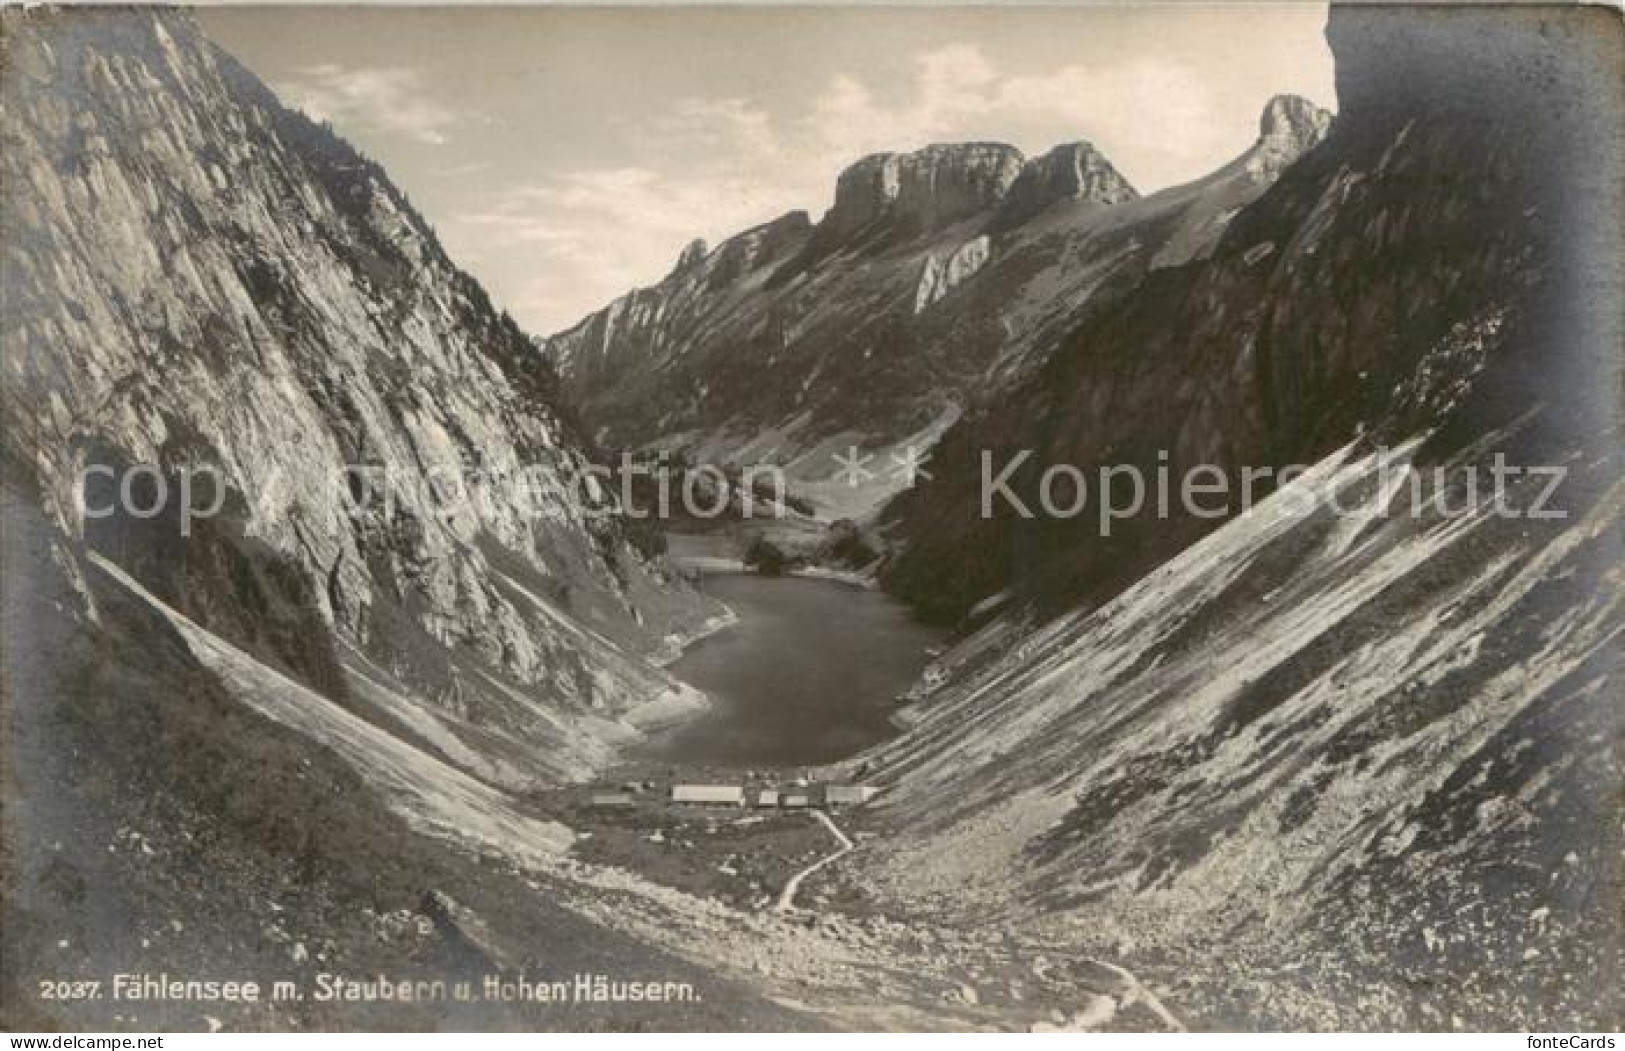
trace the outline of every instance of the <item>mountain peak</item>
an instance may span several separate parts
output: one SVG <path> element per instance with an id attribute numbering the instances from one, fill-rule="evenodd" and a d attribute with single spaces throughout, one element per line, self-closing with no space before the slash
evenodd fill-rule
<path id="1" fill-rule="evenodd" d="M 1139 198 L 1138 192 L 1092 144 L 1085 140 L 1056 146 L 1045 154 L 1026 163 L 1011 188 L 1000 214 L 1000 225 L 1011 226 L 1026 221 L 1056 202 L 1081 200 L 1110 206 Z"/>
<path id="2" fill-rule="evenodd" d="M 829 235 L 843 236 L 884 218 L 897 221 L 918 230 L 934 230 L 995 207 L 1018 175 L 1023 159 L 1020 151 L 1006 144 L 974 142 L 931 145 L 909 154 L 884 153 L 868 155 L 851 165 L 838 177 L 835 202 L 821 225 Z"/>
<path id="3" fill-rule="evenodd" d="M 680 253 L 673 270 L 674 274 L 682 273 L 694 268 L 705 259 L 709 251 L 709 247 L 706 241 L 700 238 L 695 238 L 689 242 Z"/>
<path id="4" fill-rule="evenodd" d="M 1266 105 L 1260 118 L 1260 134 L 1247 159 L 1248 170 L 1255 176 L 1267 180 L 1275 178 L 1283 168 L 1324 138 L 1332 123 L 1332 114 L 1302 96 L 1284 94 L 1272 97 Z"/>

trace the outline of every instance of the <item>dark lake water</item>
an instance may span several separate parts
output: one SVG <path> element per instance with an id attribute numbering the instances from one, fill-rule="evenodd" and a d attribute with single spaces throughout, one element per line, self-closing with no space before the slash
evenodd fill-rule
<path id="1" fill-rule="evenodd" d="M 927 649 L 941 642 L 942 634 L 917 622 L 905 607 L 879 592 L 821 579 L 722 573 L 703 578 L 704 591 L 728 604 L 739 616 L 739 624 L 695 644 L 670 668 L 676 676 L 710 694 L 716 707 L 688 723 L 655 738 L 641 751 L 644 758 L 676 763 L 743 767 L 811 765 L 838 760 L 897 734 L 888 720 L 896 695 L 910 686 L 929 659 Z"/>

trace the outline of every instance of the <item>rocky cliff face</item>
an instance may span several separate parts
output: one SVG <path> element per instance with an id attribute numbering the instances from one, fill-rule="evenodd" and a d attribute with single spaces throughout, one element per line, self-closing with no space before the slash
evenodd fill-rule
<path id="1" fill-rule="evenodd" d="M 649 663 L 699 612 L 632 543 L 609 497 L 580 478 L 586 452 L 522 332 L 444 255 L 432 231 L 378 167 L 326 130 L 290 111 L 178 13 L 7 12 L 4 121 L 5 311 L 4 441 L 8 476 L 93 563 L 111 565 L 203 630 L 482 777 L 516 783 L 586 771 L 630 728 L 618 721 L 653 702 L 671 703 L 683 692 Z M 128 466 L 149 463 L 139 508 L 105 515 Z M 178 486 L 195 475 L 194 505 L 219 509 L 182 529 Z M 159 514 L 146 513 L 162 489 L 171 497 Z"/>
<path id="2" fill-rule="evenodd" d="M 1027 163 L 1010 147 L 987 144 L 935 146 L 908 155 L 884 154 L 861 159 L 841 176 L 833 208 L 815 227 L 800 212 L 732 239 L 708 253 L 703 266 L 680 267 L 661 284 L 633 292 L 542 344 L 598 437 L 614 446 L 678 448 L 700 459 L 744 461 L 774 450 L 800 492 L 831 517 L 864 514 L 902 484 L 888 474 L 858 488 L 842 484 L 830 454 L 857 443 L 884 463 L 902 448 L 927 448 L 973 397 L 1035 367 L 1101 291 L 1130 285 L 1147 270 L 1205 255 L 1237 207 L 1264 192 L 1279 166 L 1257 160 L 1263 152 L 1309 148 L 1324 130 L 1327 115 L 1300 101 L 1270 103 L 1270 138 L 1210 177 L 1141 199 L 1105 158 L 1086 144 L 1069 144 Z"/>
<path id="3" fill-rule="evenodd" d="M 1019 225 L 1055 203 L 1068 201 L 1089 201 L 1108 206 L 1137 199 L 1140 195 L 1090 143 L 1081 142 L 1059 145 L 1041 157 L 1026 162 L 1002 203 L 999 220 L 1002 225 Z"/>
<path id="4" fill-rule="evenodd" d="M 1619 1016 L 1617 908 L 1624 880 L 1618 822 L 1605 818 L 1625 781 L 1620 714 L 1625 433 L 1617 247 L 1608 240 L 1623 207 L 1618 184 L 1594 177 L 1622 162 L 1615 74 L 1622 56 L 1616 14 L 1481 8 L 1420 17 L 1402 8 L 1334 7 L 1328 33 L 1338 64 L 1340 114 L 1329 138 L 1233 220 L 1211 258 L 1153 275 L 1085 323 L 1011 404 L 970 417 L 938 446 L 936 480 L 902 505 L 896 526 L 910 545 L 892 584 L 955 615 L 977 601 L 978 630 L 948 654 L 917 692 L 910 733 L 866 759 L 894 787 L 864 879 L 887 900 L 974 922 L 1045 930 L 1177 973 L 1181 996 L 1222 1025 L 1480 1027 L 1559 1019 L 1583 1029 Z M 1165 450 L 1175 477 L 1194 464 L 1311 467 L 1255 508 L 1220 524 L 1156 514 L 1105 539 L 1095 519 L 1048 525 L 974 516 L 977 455 L 1036 448 L 1043 463 L 1139 465 L 1151 479 Z M 1496 457 L 1545 470 L 1496 491 L 1486 479 Z M 1246 985 L 1212 973 L 1218 953 Z M 1015 488 L 1037 503 L 1034 477 Z"/>
<path id="5" fill-rule="evenodd" d="M 915 313 L 922 312 L 976 274 L 989 260 L 991 251 L 989 237 L 984 234 L 966 242 L 944 258 L 934 254 L 927 256 L 916 292 L 915 301 Z"/>
<path id="6" fill-rule="evenodd" d="M 1299 97 L 1292 96 L 1276 96 L 1267 106 L 1261 118 L 1259 139 L 1245 161 L 1249 171 L 1258 177 L 1268 180 L 1278 177 L 1281 170 L 1326 136 L 1331 124 L 1330 114 Z"/>
<path id="7" fill-rule="evenodd" d="M 929 232 L 986 211 L 1001 199 L 1022 168 L 1021 152 L 1001 144 L 953 144 L 930 146 L 910 154 L 879 154 L 866 157 L 846 169 L 838 178 L 834 204 L 822 223 L 822 236 L 835 243 L 875 224 L 890 224 L 912 233 Z"/>

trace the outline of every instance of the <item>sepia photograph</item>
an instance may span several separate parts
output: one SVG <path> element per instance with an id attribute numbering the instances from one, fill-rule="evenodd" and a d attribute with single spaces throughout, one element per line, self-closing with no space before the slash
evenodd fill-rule
<path id="1" fill-rule="evenodd" d="M 1089 1033 L 1113 1043 L 1226 1041 L 1220 1034 L 1503 1034 L 1509 1048 L 1614 1049 L 1625 1015 L 1625 27 L 1618 3 L 1076 2 L 28 5 L 0 6 L 0 1012 L 9 1047 L 143 1051 L 255 1032 L 297 1045 L 334 1034 L 583 1033 Z"/>

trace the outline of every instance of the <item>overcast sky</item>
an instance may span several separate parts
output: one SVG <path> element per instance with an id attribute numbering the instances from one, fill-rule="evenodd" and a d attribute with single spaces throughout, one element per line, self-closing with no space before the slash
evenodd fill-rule
<path id="1" fill-rule="evenodd" d="M 556 332 L 628 289 L 663 277 L 686 242 L 700 236 L 711 242 L 797 207 L 821 216 L 840 170 L 864 153 L 964 140 L 1002 140 L 1033 156 L 1060 142 L 1088 139 L 1143 192 L 1197 178 L 1250 145 L 1263 104 L 1274 93 L 1293 92 L 1335 109 L 1323 3 L 1260 4 L 997 8 L 324 9 L 252 8 L 205 10 L 199 16 L 207 31 L 266 80 L 284 100 L 324 119 L 383 164 L 438 230 L 448 250 L 534 333 Z"/>

